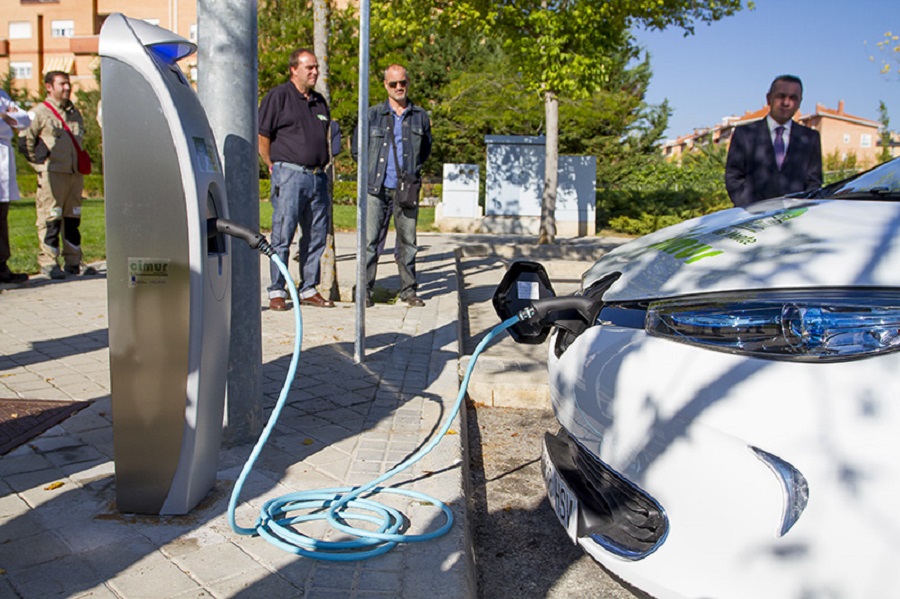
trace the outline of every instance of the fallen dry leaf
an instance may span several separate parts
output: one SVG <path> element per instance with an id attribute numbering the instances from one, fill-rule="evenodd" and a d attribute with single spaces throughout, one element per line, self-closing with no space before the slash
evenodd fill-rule
<path id="1" fill-rule="evenodd" d="M 44 490 L 54 490 L 59 488 L 63 486 L 65 483 L 60 481 L 57 481 L 52 483 L 45 487 L 44 486 Z"/>
<path id="2" fill-rule="evenodd" d="M 312 445 L 314 442 L 314 440 L 310 438 L 305 438 L 302 443 L 304 444 L 302 445 Z"/>

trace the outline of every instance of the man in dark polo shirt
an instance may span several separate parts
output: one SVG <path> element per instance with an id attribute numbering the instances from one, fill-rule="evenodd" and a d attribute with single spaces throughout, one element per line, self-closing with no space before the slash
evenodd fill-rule
<path id="1" fill-rule="evenodd" d="M 298 48 L 289 58 L 290 80 L 274 88 L 264 97 L 259 110 L 259 153 L 271 172 L 271 202 L 273 206 L 271 245 L 284 264 L 289 264 L 290 248 L 297 226 L 301 228 L 299 251 L 301 280 L 299 294 L 301 304 L 319 307 L 334 307 L 334 303 L 322 297 L 316 290 L 320 277 L 320 261 L 326 245 L 326 235 L 330 227 L 331 212 L 325 168 L 330 160 L 327 141 L 330 130 L 330 112 L 323 96 L 314 91 L 318 75 L 318 63 L 313 51 Z M 286 280 L 274 263 L 270 266 L 271 284 L 268 288 L 269 309 L 279 311 L 288 310 Z"/>

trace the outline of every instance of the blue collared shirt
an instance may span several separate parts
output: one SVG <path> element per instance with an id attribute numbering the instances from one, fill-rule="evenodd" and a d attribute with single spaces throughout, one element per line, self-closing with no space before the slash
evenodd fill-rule
<path id="1" fill-rule="evenodd" d="M 396 154 L 401 163 L 402 169 L 403 153 L 402 124 L 404 117 L 408 114 L 410 107 L 408 103 L 402 112 L 398 114 L 393 110 L 391 110 L 394 142 L 396 147 Z M 384 183 L 385 188 L 396 189 L 398 185 L 398 170 L 394 158 L 394 152 L 392 148 L 388 152 Z"/>

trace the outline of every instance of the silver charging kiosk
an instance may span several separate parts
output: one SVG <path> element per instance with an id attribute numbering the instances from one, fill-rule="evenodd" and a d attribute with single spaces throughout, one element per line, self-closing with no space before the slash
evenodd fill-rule
<path id="1" fill-rule="evenodd" d="M 194 44 L 164 29 L 114 13 L 106 19 L 100 35 L 103 149 L 106 206 L 109 339 L 117 510 L 124 512 L 151 514 L 184 514 L 193 509 L 215 484 L 222 430 L 230 328 L 230 238 L 207 236 L 207 218 L 227 216 L 224 178 L 211 128 L 197 96 L 175 62 L 197 50 Z"/>

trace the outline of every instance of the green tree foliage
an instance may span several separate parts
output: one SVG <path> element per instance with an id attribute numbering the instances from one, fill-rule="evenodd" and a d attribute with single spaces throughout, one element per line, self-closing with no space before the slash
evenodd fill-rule
<path id="1" fill-rule="evenodd" d="M 686 0 L 573 0 L 549 2 L 545 11 L 536 0 L 502 6 L 484 1 L 400 0 L 373 5 L 370 27 L 370 104 L 385 99 L 381 76 L 388 65 L 396 62 L 408 66 L 412 100 L 430 110 L 436 146 L 424 172 L 438 178 L 443 162 L 485 164 L 484 135 L 545 135 L 544 91 L 551 85 L 565 92 L 559 98 L 559 152 L 598 157 L 598 186 L 604 195 L 598 213 L 608 219 L 622 209 L 636 222 L 651 210 L 661 209 L 663 220 L 707 212 L 711 206 L 727 204 L 721 172 L 699 157 L 686 160 L 686 166 L 667 165 L 660 157 L 657 145 L 667 125 L 668 105 L 649 106 L 644 99 L 651 78 L 650 57 L 641 56 L 629 28 L 640 25 L 651 28 L 680 27 L 690 34 L 695 23 L 715 21 L 741 9 L 741 0 L 722 2 Z M 260 0 L 260 95 L 287 79 L 287 56 L 298 46 L 312 46 L 312 7 L 298 0 Z M 346 150 L 357 119 L 358 15 L 352 10 L 332 10 L 331 67 L 332 112 L 344 132 L 344 153 L 338 157 L 338 172 L 349 178 L 357 169 Z M 706 175 L 716 182 L 687 189 Z M 662 190 L 669 195 L 656 201 L 652 190 Z M 514 34 L 515 24 L 524 26 Z"/>
<path id="2" fill-rule="evenodd" d="M 11 99 L 24 108 L 33 104 L 34 98 L 31 97 L 26 89 L 17 87 L 15 84 L 14 73 L 11 67 L 0 79 L 0 89 L 2 89 L 9 95 Z"/>
<path id="3" fill-rule="evenodd" d="M 841 180 L 857 173 L 861 170 L 856 153 L 852 151 L 842 154 L 837 148 L 834 151 L 826 155 L 823 160 L 824 183 L 829 184 Z"/>
<path id="4" fill-rule="evenodd" d="M 473 36 L 490 38 L 500 43 L 509 56 L 512 67 L 528 91 L 540 93 L 545 101 L 545 118 L 548 123 L 557 123 L 558 100 L 591 98 L 599 91 L 606 90 L 622 56 L 633 58 L 637 49 L 630 29 L 636 25 L 658 30 L 675 26 L 690 34 L 696 22 L 712 22 L 733 14 L 742 8 L 741 0 L 521 0 L 515 2 L 497 3 L 484 0 L 458 0 L 432 3 L 413 0 L 399 0 L 380 10 L 379 17 L 386 31 L 413 38 L 415 44 L 426 44 L 431 30 L 443 33 L 454 31 Z M 558 140 L 555 127 L 548 127 L 547 160 L 548 169 L 542 211 L 541 240 L 552 242 L 556 231 L 553 214 L 555 203 L 555 166 L 558 155 Z"/>
<path id="5" fill-rule="evenodd" d="M 724 185 L 724 175 L 727 147 L 707 141 L 698 148 L 684 155 L 680 163 L 665 160 L 658 154 L 646 160 L 615 185 L 598 190 L 598 226 L 636 235 L 642 235 L 673 224 L 732 206 Z"/>
<path id="6" fill-rule="evenodd" d="M 287 81 L 289 77 L 289 58 L 292 52 L 300 48 L 314 49 L 314 17 L 312 5 L 305 0 L 261 0 L 258 11 L 259 65 L 259 96 L 260 100 L 274 87 Z M 340 10 L 332 3 L 330 11 L 331 31 L 330 43 L 331 53 L 328 59 L 332 117 L 338 121 L 344 133 L 344 150 L 348 147 L 348 139 L 356 118 L 358 58 L 358 16 L 352 6 Z M 341 158 L 338 163 L 340 173 Z"/>
<path id="7" fill-rule="evenodd" d="M 399 33 L 378 15 L 389 14 L 392 6 L 379 4 L 373 11 L 370 27 L 370 104 L 386 98 L 382 85 L 383 71 L 392 63 L 406 64 L 412 81 L 411 99 L 429 110 L 433 110 L 443 94 L 443 88 L 453 79 L 490 54 L 489 46 L 483 40 L 460 35 L 452 31 L 445 35 L 429 28 L 424 40 L 410 38 L 412 33 Z M 348 152 L 351 135 L 358 118 L 358 83 L 359 31 L 358 14 L 352 5 L 342 10 L 331 4 L 331 53 L 328 58 L 332 116 L 337 120 L 343 133 L 343 152 L 336 161 L 339 174 L 348 175 L 356 169 Z M 298 47 L 313 48 L 313 7 L 304 0 L 262 0 L 259 9 L 259 93 L 261 99 L 270 89 L 288 79 L 288 57 Z"/>
<path id="8" fill-rule="evenodd" d="M 601 186 L 612 185 L 627 177 L 628 173 L 659 153 L 656 144 L 667 126 L 668 106 L 648 106 L 643 99 L 650 77 L 648 61 L 629 69 L 622 60 L 611 77 L 610 85 L 583 99 L 563 99 L 560 103 L 560 151 L 565 154 L 598 156 L 598 181 Z M 514 70 L 504 52 L 496 51 L 481 69 L 458 73 L 442 90 L 440 100 L 434 103 L 432 118 L 436 142 L 429 172 L 440 172 L 441 163 L 485 163 L 484 136 L 489 135 L 542 135 L 544 122 L 543 104 L 540 95 L 529 90 L 521 75 Z"/>
<path id="9" fill-rule="evenodd" d="M 900 75 L 900 36 L 889 31 L 885 31 L 883 38 L 875 44 L 876 50 L 879 56 L 870 55 L 869 60 L 873 62 L 880 61 L 880 72 L 886 76 L 895 75 Z"/>
<path id="10" fill-rule="evenodd" d="M 657 145 L 668 125 L 669 109 L 666 103 L 656 106 L 646 105 L 645 96 L 651 77 L 649 57 L 645 56 L 642 62 L 629 67 L 626 54 L 620 54 L 618 60 L 610 63 L 614 67 L 610 70 L 608 83 L 583 100 L 563 99 L 560 103 L 560 152 L 568 154 L 594 155 L 598 157 L 597 173 L 598 187 L 614 186 L 627 179 L 634 170 L 641 168 L 650 160 L 654 163 L 659 153 Z"/>
<path id="11" fill-rule="evenodd" d="M 307 1 L 303 0 L 263 0 L 259 3 L 258 22 L 259 97 L 261 98 L 274 87 L 288 80 L 289 74 L 288 61 L 291 53 L 300 47 L 313 48 L 313 13 Z"/>
<path id="12" fill-rule="evenodd" d="M 886 162 L 892 158 L 891 149 L 891 141 L 890 120 L 887 107 L 884 101 L 879 101 L 879 121 L 881 125 L 880 138 L 881 149 L 879 159 L 882 162 Z"/>
<path id="13" fill-rule="evenodd" d="M 458 73 L 443 89 L 438 101 L 433 104 L 432 120 L 433 132 L 436 142 L 433 150 L 432 167 L 435 171 L 443 163 L 478 163 L 483 165 L 485 160 L 484 140 L 486 135 L 541 135 L 543 121 L 543 113 L 539 97 L 535 94 L 527 92 L 521 78 L 508 68 L 508 63 L 499 54 L 481 70 Z"/>

